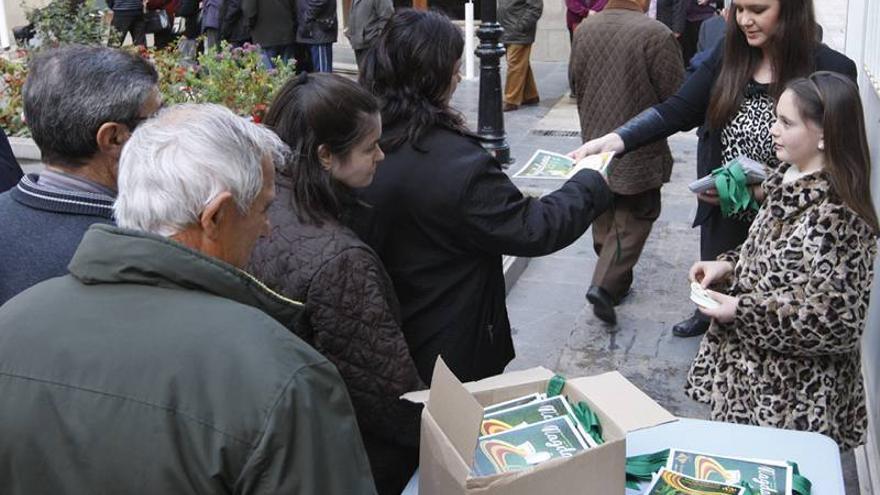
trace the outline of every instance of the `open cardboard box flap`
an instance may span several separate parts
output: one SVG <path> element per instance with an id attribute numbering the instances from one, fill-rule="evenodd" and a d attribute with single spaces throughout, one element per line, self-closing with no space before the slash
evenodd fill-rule
<path id="1" fill-rule="evenodd" d="M 639 389 L 618 372 L 614 371 L 598 375 L 571 379 L 567 383 L 576 387 L 588 396 L 591 402 L 611 418 L 621 429 L 627 433 L 677 420 L 677 418 L 654 401 L 646 394 Z"/>
<path id="2" fill-rule="evenodd" d="M 549 370 L 543 367 L 535 367 L 530 369 L 508 372 L 483 379 L 478 381 L 461 384 L 456 377 L 456 382 L 463 386 L 471 395 L 490 390 L 547 381 L 555 375 Z M 430 390 L 422 390 L 405 393 L 401 398 L 415 403 L 427 403 L 429 399 Z M 436 376 L 436 366 L 435 368 L 435 375 L 432 379 L 432 384 Z M 438 358 L 438 362 L 442 362 L 442 358 Z M 444 362 L 444 367 L 448 369 Z"/>
<path id="3" fill-rule="evenodd" d="M 542 382 L 551 379 L 554 373 L 541 367 L 494 376 L 479 381 L 463 384 L 458 380 L 442 359 L 438 357 L 434 370 L 426 408 L 436 423 L 446 434 L 451 443 L 468 467 L 472 465 L 484 410 L 483 406 L 474 398 L 473 394 L 495 389 Z M 419 399 L 420 391 L 402 396 L 408 400 Z"/>

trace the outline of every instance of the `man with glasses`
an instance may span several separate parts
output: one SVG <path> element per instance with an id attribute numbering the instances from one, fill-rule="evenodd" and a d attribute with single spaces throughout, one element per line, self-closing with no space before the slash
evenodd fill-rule
<path id="1" fill-rule="evenodd" d="M 122 147 L 136 126 L 157 111 L 161 104 L 156 70 L 139 56 L 111 48 L 72 45 L 43 52 L 31 60 L 28 78 L 23 88 L 24 114 L 33 138 L 41 152 L 45 170 L 38 174 L 26 174 L 14 188 L 0 195 L 0 305 L 18 293 L 41 281 L 67 273 L 67 265 L 87 228 L 93 223 L 113 223 L 112 205 L 117 193 L 117 166 Z"/>

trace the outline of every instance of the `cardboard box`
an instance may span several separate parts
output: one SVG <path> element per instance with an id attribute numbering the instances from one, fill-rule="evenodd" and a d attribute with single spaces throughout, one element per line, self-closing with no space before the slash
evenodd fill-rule
<path id="1" fill-rule="evenodd" d="M 605 444 L 564 459 L 553 459 L 523 471 L 478 478 L 470 477 L 484 406 L 536 392 L 546 392 L 547 384 L 554 374 L 543 367 L 509 373 L 462 385 L 442 360 L 437 360 L 430 390 L 408 394 L 403 397 L 413 401 L 427 403 L 422 415 L 419 486 L 419 495 L 482 494 L 529 495 L 534 494 L 577 493 L 601 495 L 625 494 L 626 433 L 672 421 L 676 418 L 616 372 L 589 377 L 568 379 L 563 392 L 573 404 L 583 400 L 600 417 Z"/>

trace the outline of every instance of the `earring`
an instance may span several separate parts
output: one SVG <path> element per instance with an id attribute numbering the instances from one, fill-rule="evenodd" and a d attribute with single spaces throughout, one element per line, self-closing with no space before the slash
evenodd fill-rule
<path id="1" fill-rule="evenodd" d="M 818 144 L 818 150 L 823 151 L 824 149 L 824 142 L 822 141 L 821 140 Z"/>

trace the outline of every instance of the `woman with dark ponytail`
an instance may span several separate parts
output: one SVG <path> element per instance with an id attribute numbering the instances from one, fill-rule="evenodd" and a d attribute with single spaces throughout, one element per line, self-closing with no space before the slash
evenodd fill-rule
<path id="1" fill-rule="evenodd" d="M 870 296 L 877 245 L 878 221 L 870 191 L 870 164 L 863 112 L 856 85 L 850 79 L 833 72 L 819 72 L 790 82 L 776 105 L 777 120 L 771 129 L 775 153 L 781 164 L 764 183 L 766 198 L 741 248 L 722 255 L 717 261 L 700 261 L 691 268 L 690 278 L 704 287 L 731 282 L 725 294 L 708 290 L 719 307 L 699 309 L 715 320 L 703 340 L 688 377 L 686 392 L 694 399 L 710 404 L 713 420 L 819 432 L 836 440 L 841 449 L 850 449 L 864 442 L 867 423 L 860 351 Z"/>
<path id="2" fill-rule="evenodd" d="M 275 97 L 264 120 L 292 149 L 292 157 L 276 175 L 276 199 L 269 212 L 271 235 L 258 243 L 251 260 L 251 272 L 275 291 L 305 303 L 302 319 L 291 330 L 334 363 L 348 387 L 379 494 L 400 494 L 418 464 L 421 406 L 399 399 L 406 392 L 423 388 L 400 327 L 400 313 L 393 286 L 376 254 L 345 225 L 362 207 L 352 196 L 352 188 L 368 186 L 384 156 L 379 144 L 381 118 L 376 98 L 355 83 L 335 74 L 303 74 L 287 82 Z"/>

